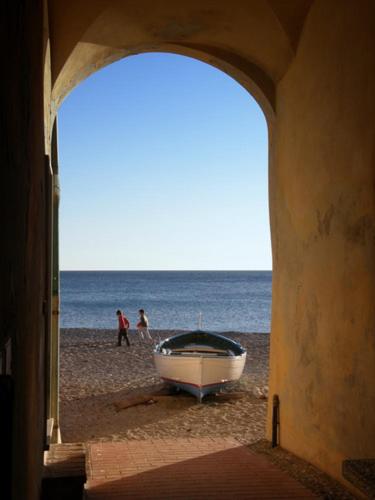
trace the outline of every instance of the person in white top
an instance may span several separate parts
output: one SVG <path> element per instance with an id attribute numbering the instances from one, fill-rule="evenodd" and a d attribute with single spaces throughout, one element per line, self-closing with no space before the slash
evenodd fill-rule
<path id="1" fill-rule="evenodd" d="M 138 323 L 137 324 L 137 328 L 140 339 L 144 340 L 145 337 L 151 341 L 152 342 L 154 341 L 153 340 L 148 328 L 149 324 L 147 316 L 145 315 L 145 311 L 142 309 L 140 309 L 139 312 L 140 319 Z"/>

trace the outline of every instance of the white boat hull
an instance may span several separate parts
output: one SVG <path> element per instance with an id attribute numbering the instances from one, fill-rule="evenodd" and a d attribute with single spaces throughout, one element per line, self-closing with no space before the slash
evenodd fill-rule
<path id="1" fill-rule="evenodd" d="M 228 383 L 237 380 L 241 377 L 244 367 L 246 359 L 246 352 L 238 356 L 224 356 L 220 357 L 203 355 L 183 356 L 166 355 L 158 352 L 154 352 L 154 362 L 161 378 L 166 382 L 174 385 L 195 395 L 200 400 L 208 393 L 215 392 Z"/>

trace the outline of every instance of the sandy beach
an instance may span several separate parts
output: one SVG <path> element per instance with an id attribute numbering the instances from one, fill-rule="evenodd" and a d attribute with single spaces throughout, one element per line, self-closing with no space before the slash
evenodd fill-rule
<path id="1" fill-rule="evenodd" d="M 194 398 L 182 393 L 164 398 L 153 404 L 143 404 L 118 411 L 116 404 L 129 396 L 159 391 L 162 385 L 153 364 L 152 345 L 140 342 L 133 330 L 130 335 L 131 347 L 117 347 L 117 330 L 67 329 L 61 331 L 60 410 L 60 421 L 63 442 L 77 442 L 118 441 L 130 439 L 139 440 L 166 437 L 233 437 L 257 453 L 262 453 L 271 461 L 317 494 L 320 498 L 349 500 L 355 498 L 339 484 L 311 465 L 278 447 L 273 449 L 265 439 L 265 426 L 267 409 L 269 341 L 269 334 L 224 332 L 225 335 L 241 343 L 247 350 L 247 359 L 243 375 L 238 382 L 228 387 L 228 391 L 240 391 L 244 393 L 243 398 L 226 401 L 205 400 L 201 405 Z M 154 338 L 165 338 L 179 332 L 151 330 Z"/>
<path id="2" fill-rule="evenodd" d="M 67 329 L 61 331 L 60 409 L 62 438 L 65 442 L 134 439 L 141 439 L 157 437 L 218 436 L 231 436 L 244 443 L 251 443 L 264 438 L 267 406 L 266 396 L 267 392 L 269 335 L 225 332 L 226 336 L 240 342 L 248 351 L 245 369 L 240 380 L 227 389 L 245 392 L 240 400 L 220 401 L 211 400 L 199 405 L 195 399 L 182 394 L 166 398 L 154 404 L 136 406 L 118 411 L 115 404 L 131 394 L 142 394 L 160 389 L 161 383 L 153 363 L 152 346 L 147 343 L 141 343 L 134 331 L 130 332 L 131 348 L 124 345 L 117 347 L 117 330 Z M 179 332 L 151 330 L 153 338 L 165 338 Z"/>

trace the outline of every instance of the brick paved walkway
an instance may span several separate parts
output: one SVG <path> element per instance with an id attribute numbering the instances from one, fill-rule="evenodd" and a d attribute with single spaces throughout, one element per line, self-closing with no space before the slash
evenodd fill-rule
<path id="1" fill-rule="evenodd" d="M 317 498 L 307 489 L 271 464 L 264 458 L 252 452 L 232 439 L 207 439 L 159 439 L 143 441 L 111 442 L 89 444 L 86 466 L 87 470 L 87 482 L 85 486 L 85 498 L 89 500 L 138 499 L 253 499 L 308 499 Z"/>

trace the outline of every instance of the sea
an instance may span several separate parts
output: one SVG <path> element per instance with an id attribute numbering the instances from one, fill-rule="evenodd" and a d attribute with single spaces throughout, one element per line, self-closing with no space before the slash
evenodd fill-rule
<path id="1" fill-rule="evenodd" d="M 135 326 L 140 308 L 144 309 L 149 319 L 151 329 L 184 330 L 194 330 L 198 328 L 215 332 L 249 332 L 268 333 L 270 329 L 272 271 L 62 271 L 60 277 L 61 309 L 61 328 L 85 328 L 102 329 L 117 328 L 116 310 L 121 309 L 130 320 L 131 328 Z"/>

